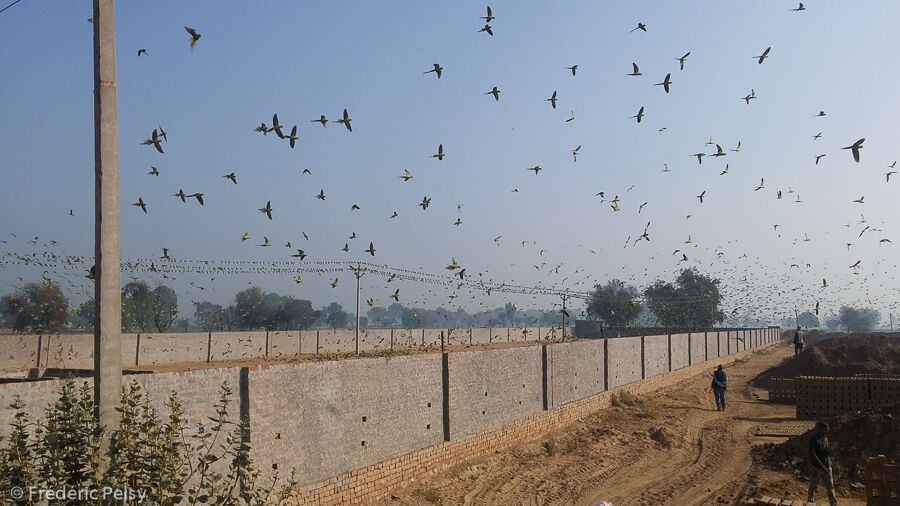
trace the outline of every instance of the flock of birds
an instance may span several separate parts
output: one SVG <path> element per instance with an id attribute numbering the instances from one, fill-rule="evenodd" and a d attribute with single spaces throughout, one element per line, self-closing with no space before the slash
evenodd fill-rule
<path id="1" fill-rule="evenodd" d="M 730 298 L 728 315 L 735 316 L 741 311 L 751 316 L 762 307 L 759 290 L 742 290 L 733 288 L 748 283 L 746 271 L 737 267 L 738 262 L 744 262 L 748 268 L 754 265 L 764 273 L 768 267 L 748 258 L 746 254 L 732 259 L 729 267 L 722 262 L 712 262 L 704 268 L 704 272 L 718 277 L 722 281 L 721 286 Z M 539 248 L 538 263 L 533 266 L 536 270 L 557 275 L 549 289 L 554 290 L 570 290 L 585 297 L 596 281 L 595 274 L 583 269 L 568 271 L 562 262 L 554 265 L 545 259 L 546 249 Z M 251 130 L 266 137 L 284 141 L 292 150 L 301 140 L 299 123 L 282 123 L 277 113 L 272 116 L 271 123 L 262 122 Z M 685 156 L 694 157 L 701 166 L 704 160 L 734 157 L 741 153 L 741 140 L 725 147 L 711 138 L 704 143 L 714 152 L 703 150 Z M 458 297 L 456 292 L 464 287 L 473 289 L 473 285 L 463 285 L 468 276 L 466 268 L 458 263 L 455 257 L 444 268 L 451 273 L 457 284 L 451 295 L 443 294 L 452 303 Z M 164 147 L 168 141 L 167 132 L 158 125 L 141 144 L 164 156 Z M 331 120 L 324 114 L 315 119 L 304 120 L 305 123 L 319 123 L 323 129 L 332 121 L 344 126 L 347 134 L 353 133 L 349 110 L 345 107 L 336 120 Z M 636 247 L 640 242 L 651 242 L 651 219 L 643 228 L 625 240 L 625 247 Z M 626 208 L 618 193 L 608 200 L 606 193 L 602 191 L 594 195 L 600 198 L 600 203 L 607 203 L 613 212 L 624 212 Z M 478 32 L 494 38 L 494 21 L 498 19 L 488 5 L 485 16 L 479 17 L 485 23 Z M 165 265 L 175 265 L 175 261 L 169 254 L 169 248 L 160 246 L 163 252 L 159 268 L 152 261 L 146 269 L 150 272 L 166 271 Z M 860 138 L 840 148 L 848 151 L 852 160 L 860 162 L 860 153 L 864 146 L 865 138 Z M 304 248 L 298 248 L 292 240 L 284 242 L 284 247 L 294 253 L 284 255 L 303 263 L 308 255 Z M 183 203 L 192 198 L 200 205 L 204 205 L 204 192 L 186 193 L 180 188 L 172 195 Z M 652 83 L 652 87 L 661 87 L 661 91 L 667 94 L 678 84 L 672 77 L 672 72 L 668 72 L 658 82 Z M 436 62 L 420 72 L 427 76 L 432 74 L 438 82 L 446 72 L 453 71 Z M 676 72 L 690 72 L 691 51 L 672 58 L 679 63 Z M 673 250 L 672 256 L 679 258 L 674 268 L 678 270 L 690 260 L 685 245 Z M 770 45 L 751 58 L 759 65 L 764 65 L 768 59 L 777 56 Z M 815 312 L 819 314 L 820 302 L 837 304 L 840 299 L 837 293 L 827 294 L 821 293 L 815 303 Z M 271 221 L 279 216 L 271 200 L 257 210 Z M 185 26 L 190 48 L 195 48 L 202 36 L 195 28 Z M 346 253 L 356 250 L 350 246 L 358 237 L 354 231 L 340 249 L 336 244 L 334 250 Z M 132 205 L 146 214 L 152 206 L 141 194 Z M 441 142 L 431 157 L 440 163 L 448 156 Z M 501 89 L 496 85 L 482 94 L 492 97 L 496 103 L 501 100 Z M 637 104 L 637 112 L 629 118 L 639 123 L 646 117 L 645 106 Z M 555 89 L 551 95 L 543 100 L 553 109 L 557 109 L 559 98 L 558 93 Z M 758 99 L 755 90 L 751 89 L 747 95 L 735 98 L 750 106 L 751 102 Z M 373 240 L 368 240 L 368 248 L 359 247 L 358 251 L 372 257 L 377 255 Z M 426 194 L 416 206 L 426 213 L 433 199 Z M 400 302 L 400 289 L 387 290 L 385 300 Z M 633 62 L 631 72 L 624 74 L 631 78 L 638 78 L 644 75 L 637 63 Z M 415 176 L 408 168 L 397 176 L 403 184 L 411 181 Z M 645 23 L 640 22 L 628 33 L 639 32 L 635 36 L 652 30 Z M 239 184 L 237 172 L 231 172 L 220 176 L 235 185 Z M 570 73 L 573 79 L 578 77 L 579 64 L 561 67 Z M 797 261 L 789 266 L 798 269 L 804 264 L 811 275 L 816 269 L 806 262 Z M 864 234 L 883 231 L 867 224 L 858 234 L 861 239 Z M 701 206 L 708 195 L 709 189 L 699 189 L 696 198 Z M 717 261 L 728 255 L 723 246 L 712 250 Z M 856 275 L 865 262 L 861 259 L 847 267 Z M 480 281 L 492 282 L 489 271 L 485 269 L 477 273 Z M 889 171 L 884 174 L 887 184 L 895 173 L 895 162 L 887 166 Z M 758 185 L 748 189 L 758 192 L 767 188 L 765 178 L 761 177 Z M 543 169 L 540 165 L 523 168 L 538 177 Z M 323 187 L 318 193 L 308 196 L 324 202 L 327 196 Z M 438 295 L 445 287 L 429 290 L 423 301 Z M 787 188 L 786 193 L 795 195 L 794 203 L 802 203 L 800 196 L 793 188 Z M 581 144 L 571 150 L 573 163 L 577 163 Z M 258 247 L 273 247 L 272 241 L 264 236 Z M 160 172 L 154 165 L 147 175 L 161 178 Z M 636 212 L 640 215 L 649 202 L 644 202 L 636 206 Z M 521 241 L 521 247 L 538 246 L 536 241 Z M 137 57 L 149 56 L 149 52 L 144 48 L 139 48 Z M 784 197 L 784 191 L 778 188 L 773 195 L 779 200 Z M 238 238 L 243 242 L 249 240 L 251 236 L 248 230 Z M 801 3 L 791 10 L 797 12 L 805 11 L 806 7 Z M 689 236 L 683 244 L 696 247 L 695 241 Z M 730 173 L 727 162 L 719 174 L 725 176 Z M 502 235 L 493 238 L 493 244 L 500 247 Z M 360 204 L 354 203 L 350 208 L 351 212 L 360 211 Z M 458 228 L 463 222 L 459 215 L 452 224 Z M 368 298 L 367 303 L 371 308 L 377 303 L 376 298 Z M 820 132 L 811 137 L 814 142 L 821 139 L 824 134 Z M 827 114 L 822 110 L 812 116 L 818 118 L 824 118 Z M 632 275 L 624 279 L 634 282 L 644 281 Z M 890 239 L 881 236 L 879 244 L 890 244 Z M 815 165 L 824 157 L 826 153 L 815 155 Z M 339 277 L 329 284 L 333 288 L 339 287 Z M 566 123 L 574 121 L 575 115 L 573 110 Z M 829 287 L 826 279 L 822 279 L 821 288 Z M 304 169 L 301 174 L 312 176 L 312 171 Z M 864 195 L 853 203 L 864 204 Z M 167 272 L 189 272 L 190 269 L 181 270 L 175 269 Z M 294 282 L 301 283 L 303 279 L 297 274 Z M 395 211 L 387 219 L 396 218 L 399 214 Z M 865 217 L 861 214 L 860 224 L 866 224 Z M 773 224 L 773 230 L 778 233 L 779 224 Z M 309 236 L 301 231 L 304 240 L 308 242 Z M 802 290 L 802 286 L 795 286 L 790 291 Z M 664 164 L 663 172 L 669 172 L 668 164 Z M 663 127 L 658 130 L 661 136 L 667 129 Z M 457 210 L 461 212 L 463 206 L 457 203 Z M 645 267 L 643 277 L 649 276 Z M 564 275 L 560 276 L 560 268 L 564 269 Z M 472 293 L 472 300 L 476 300 L 477 295 Z M 803 241 L 811 240 L 805 234 Z M 69 210 L 69 215 L 74 215 L 73 210 Z M 777 290 L 773 287 L 762 290 Z M 847 243 L 848 250 L 853 244 Z M 598 251 L 590 250 L 594 255 Z M 629 193 L 633 187 L 624 192 Z"/>

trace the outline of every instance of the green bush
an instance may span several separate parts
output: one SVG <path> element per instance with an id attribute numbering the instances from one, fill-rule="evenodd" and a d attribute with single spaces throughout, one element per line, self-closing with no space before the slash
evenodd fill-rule
<path id="1" fill-rule="evenodd" d="M 246 421 L 229 421 L 228 409 L 233 391 L 223 383 L 214 416 L 190 431 L 177 395 L 173 392 L 166 403 L 167 417 L 163 420 L 151 405 L 136 381 L 124 386 L 120 408 L 121 427 L 109 434 L 108 455 L 103 454 L 105 432 L 94 417 L 91 389 L 86 383 L 79 389 L 70 378 L 62 385 L 57 402 L 47 408 L 42 419 L 30 422 L 18 395 L 10 406 L 15 410 L 10 433 L 0 448 L 0 489 L 5 493 L 17 486 L 27 493 L 18 504 L 28 503 L 27 491 L 31 487 L 53 490 L 63 487 L 80 490 L 129 489 L 147 493 L 143 504 L 161 505 L 194 504 L 234 505 L 257 505 L 283 502 L 295 484 L 293 472 L 287 481 L 279 486 L 277 473 L 263 485 L 250 457 L 250 446 L 243 437 L 247 429 Z M 106 504 L 116 504 L 111 496 Z"/>

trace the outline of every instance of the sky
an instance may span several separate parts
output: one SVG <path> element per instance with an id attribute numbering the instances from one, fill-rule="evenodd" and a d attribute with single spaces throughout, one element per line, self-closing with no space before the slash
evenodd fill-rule
<path id="1" fill-rule="evenodd" d="M 795 13 L 796 2 L 565 2 L 491 2 L 493 36 L 483 33 L 485 2 L 178 2 L 119 2 L 115 11 L 122 258 L 163 264 L 162 247 L 177 261 L 289 261 L 299 247 L 309 255 L 304 262 L 366 261 L 448 277 L 452 257 L 476 280 L 584 291 L 615 277 L 641 288 L 658 278 L 671 282 L 681 268 L 692 267 L 721 279 L 726 311 L 771 322 L 821 303 L 824 317 L 846 304 L 896 312 L 897 207 L 892 196 L 900 179 L 886 181 L 887 166 L 897 159 L 898 64 L 892 22 L 900 16 L 897 2 L 804 2 L 806 10 Z M 0 253 L 93 255 L 93 69 L 91 3 L 23 1 L 0 14 L 0 236 Z M 323 305 L 335 300 L 348 308 L 356 304 L 353 273 L 291 273 L 163 275 L 139 270 L 122 275 L 176 288 L 183 313 L 198 299 L 226 305 L 249 284 Z M 521 308 L 551 309 L 559 297 L 474 290 L 434 284 L 394 281 L 373 273 L 361 279 L 362 297 L 386 306 L 397 288 L 404 305 L 478 310 L 514 302 Z M 7 263 L 0 266 L 0 293 L 40 278 L 42 269 Z M 286 129 L 298 125 L 300 139 L 292 150 L 286 141 L 252 131 L 261 121 L 270 126 L 275 112 Z M 63 285 L 75 305 L 91 290 L 80 270 Z M 163 154 L 141 143 L 159 125 L 168 132 Z M 843 147 L 865 137 L 859 164 Z M 352 133 L 336 122 L 345 107 L 352 118 Z M 172 194 L 203 192 L 205 205 Z M 185 24 L 203 35 L 191 49 Z M 655 85 L 671 72 L 670 94 Z M 258 211 L 269 200 L 274 210 L 272 221 Z M 441 78 L 425 73 L 436 62 L 444 68 Z M 147 215 L 131 204 L 140 198 L 148 205 Z M 649 221 L 649 241 L 635 242 Z M 311 121 L 323 114 L 330 120 L 326 128 Z M 426 211 L 416 205 L 426 196 L 433 200 Z M 628 77 L 634 61 L 644 75 Z M 443 143 L 445 160 L 431 158 Z M 690 51 L 682 71 L 676 59 Z M 555 111 L 546 99 L 558 92 Z M 762 65 L 755 57 L 772 47 Z M 727 156 L 713 158 L 718 143 Z M 235 171 L 238 184 L 221 177 Z M 486 93 L 497 86 L 499 102 Z M 631 119 L 644 106 L 643 121 Z M 372 241 L 377 254 L 364 253 Z M 609 205 L 618 196 L 619 212 Z"/>

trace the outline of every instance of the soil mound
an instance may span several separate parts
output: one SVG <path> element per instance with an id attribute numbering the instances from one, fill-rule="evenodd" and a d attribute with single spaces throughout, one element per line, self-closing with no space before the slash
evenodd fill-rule
<path id="1" fill-rule="evenodd" d="M 813 346 L 807 347 L 799 357 L 788 358 L 781 364 L 758 375 L 752 382 L 756 385 L 765 389 L 769 378 L 792 378 L 800 376 L 851 376 L 861 374 L 900 375 L 900 334 L 837 334 L 824 340 Z"/>
<path id="2" fill-rule="evenodd" d="M 889 460 L 900 458 L 900 405 L 886 407 L 841 415 L 829 421 L 830 429 L 828 436 L 831 453 L 834 478 L 836 487 L 846 490 L 851 483 L 861 480 L 862 476 L 857 476 L 857 464 L 867 457 L 882 454 L 887 456 Z M 754 459 L 760 464 L 772 470 L 792 473 L 799 478 L 808 479 L 809 455 L 809 440 L 813 433 L 814 429 L 802 435 L 792 438 L 781 444 L 767 443 L 754 449 Z"/>

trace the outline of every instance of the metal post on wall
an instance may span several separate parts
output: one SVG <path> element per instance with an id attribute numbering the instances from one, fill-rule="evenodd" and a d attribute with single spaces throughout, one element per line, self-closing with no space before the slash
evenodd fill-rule
<path id="1" fill-rule="evenodd" d="M 351 267 L 356 278 L 356 311 L 355 334 L 355 347 L 356 355 L 360 354 L 359 332 L 360 324 L 360 279 L 364 274 L 359 263 L 356 268 Z"/>
<path id="2" fill-rule="evenodd" d="M 566 318 L 567 314 L 566 303 L 568 297 L 569 296 L 565 294 L 561 296 L 562 300 L 562 336 L 561 341 L 564 342 L 566 335 Z"/>

